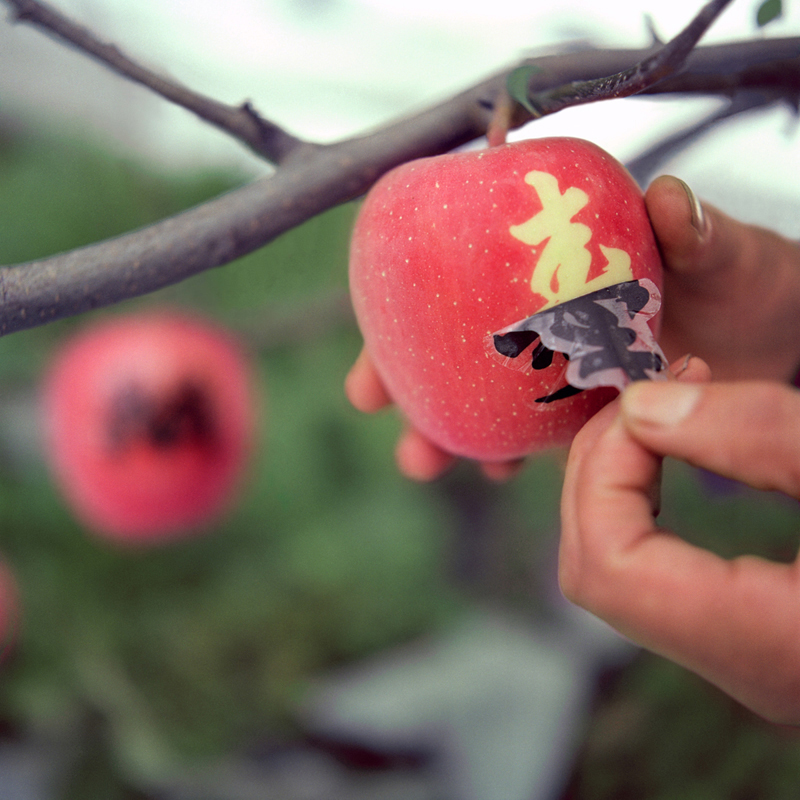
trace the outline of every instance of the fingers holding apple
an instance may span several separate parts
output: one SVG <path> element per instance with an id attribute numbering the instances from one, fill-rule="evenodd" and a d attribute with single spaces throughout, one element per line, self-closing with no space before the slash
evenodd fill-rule
<path id="1" fill-rule="evenodd" d="M 434 480 L 449 470 L 458 458 L 438 447 L 411 426 L 407 425 L 397 444 L 395 455 L 400 473 L 413 480 L 424 481 Z M 345 393 L 355 408 L 366 413 L 375 413 L 392 403 L 366 351 L 362 350 L 347 376 L 345 382 Z M 513 477 L 522 466 L 522 459 L 503 462 L 485 462 L 480 466 L 488 479 L 500 482 Z"/>
<path id="2" fill-rule="evenodd" d="M 443 453 L 498 465 L 491 473 L 504 476 L 520 458 L 547 447 L 567 444 L 587 419 L 617 394 L 606 386 L 581 392 L 566 384 L 567 358 L 559 353 L 534 361 L 528 373 L 508 369 L 485 352 L 487 336 L 522 318 L 625 282 L 645 279 L 660 287 L 662 266 L 639 188 L 620 164 L 605 152 L 583 140 L 558 138 L 536 140 L 414 161 L 396 168 L 375 185 L 362 206 L 351 241 L 350 277 L 351 295 L 368 354 L 362 357 L 348 380 L 348 392 L 358 408 L 379 407 L 390 399 L 397 403 L 417 435 Z M 419 454 L 418 437 L 408 449 Z"/>
<path id="3" fill-rule="evenodd" d="M 391 404 L 392 400 L 388 394 L 366 350 L 363 348 L 345 379 L 345 394 L 355 408 L 365 413 L 373 413 Z"/>

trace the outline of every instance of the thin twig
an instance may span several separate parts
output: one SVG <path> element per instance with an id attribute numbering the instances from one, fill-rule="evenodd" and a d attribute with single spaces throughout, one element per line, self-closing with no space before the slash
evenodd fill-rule
<path id="1" fill-rule="evenodd" d="M 702 36 L 731 0 L 710 0 L 684 29 L 669 42 L 633 66 L 611 75 L 597 79 L 573 82 L 547 92 L 529 95 L 528 101 L 536 117 L 547 115 L 568 107 L 601 100 L 628 97 L 642 92 L 665 78 L 675 74 L 683 67 L 688 57 Z"/>
<path id="2" fill-rule="evenodd" d="M 123 53 L 117 46 L 100 41 L 92 32 L 72 21 L 55 9 L 37 0 L 5 0 L 14 10 L 14 19 L 43 29 L 83 51 L 123 76 L 148 88 L 166 99 L 184 108 L 239 140 L 272 163 L 279 163 L 304 143 L 274 123 L 260 116 L 248 101 L 238 106 L 228 105 L 193 91 L 146 68 Z"/>

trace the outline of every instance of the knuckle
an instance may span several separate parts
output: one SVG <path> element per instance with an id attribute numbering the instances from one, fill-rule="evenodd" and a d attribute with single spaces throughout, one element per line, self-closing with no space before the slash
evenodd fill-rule
<path id="1" fill-rule="evenodd" d="M 571 558 L 562 557 L 559 563 L 558 578 L 561 592 L 568 601 L 602 617 L 609 603 L 609 595 L 614 593 L 615 582 L 612 566 L 612 560 L 599 553 L 583 553 L 581 557 Z"/>

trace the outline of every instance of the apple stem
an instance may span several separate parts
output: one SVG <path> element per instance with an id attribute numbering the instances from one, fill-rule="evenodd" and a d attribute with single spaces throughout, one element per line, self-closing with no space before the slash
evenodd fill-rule
<path id="1" fill-rule="evenodd" d="M 500 92 L 494 104 L 494 109 L 487 128 L 486 136 L 489 148 L 505 144 L 508 132 L 511 126 L 511 122 L 513 109 L 513 102 L 507 91 Z"/>

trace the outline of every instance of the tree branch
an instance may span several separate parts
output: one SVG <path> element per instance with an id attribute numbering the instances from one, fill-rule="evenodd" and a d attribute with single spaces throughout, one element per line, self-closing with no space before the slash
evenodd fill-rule
<path id="1" fill-rule="evenodd" d="M 171 102 L 182 107 L 239 140 L 270 162 L 279 163 L 304 143 L 258 113 L 248 101 L 237 107 L 224 104 L 189 89 L 176 82 L 162 77 L 134 61 L 114 45 L 102 42 L 90 31 L 75 23 L 53 8 L 37 0 L 4 0 L 14 9 L 14 19 L 39 27 L 88 54 L 121 75 L 148 88 Z"/>
<path id="2" fill-rule="evenodd" d="M 262 246 L 283 233 L 327 209 L 362 195 L 384 172 L 411 159 L 445 152 L 484 136 L 494 102 L 504 92 L 509 71 L 504 71 L 451 99 L 411 117 L 389 124 L 373 133 L 324 146 L 291 144 L 275 174 L 134 233 L 55 256 L 14 266 L 0 267 L 0 333 L 9 333 L 148 293 L 213 267 L 223 265 Z M 796 100 L 800 92 L 800 37 L 697 48 L 690 55 L 682 72 L 649 88 L 647 92 L 683 92 L 733 95 L 742 87 Z M 619 73 L 655 54 L 650 50 L 594 50 L 535 58 L 539 72 L 530 80 L 531 89 L 542 91 L 576 81 L 590 80 Z M 31 0 L 5 0 L 26 8 Z"/>
<path id="3" fill-rule="evenodd" d="M 652 87 L 660 81 L 677 73 L 683 66 L 699 40 L 731 0 L 710 0 L 687 26 L 668 43 L 632 66 L 614 74 L 594 79 L 571 82 L 546 92 L 529 94 L 523 104 L 531 113 L 534 118 L 554 113 L 564 108 L 601 100 L 632 96 Z"/>

